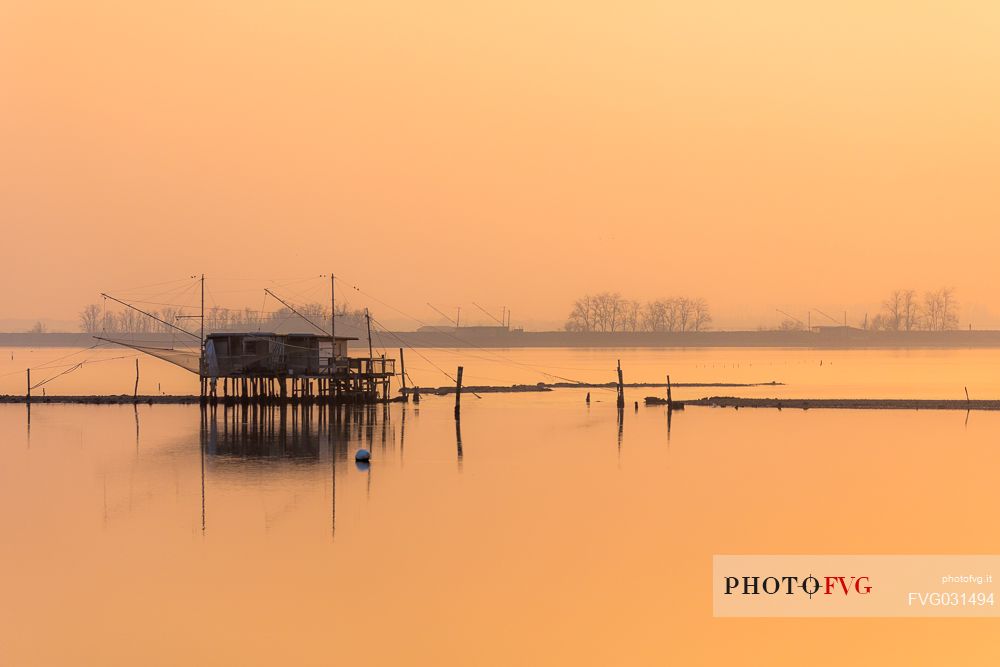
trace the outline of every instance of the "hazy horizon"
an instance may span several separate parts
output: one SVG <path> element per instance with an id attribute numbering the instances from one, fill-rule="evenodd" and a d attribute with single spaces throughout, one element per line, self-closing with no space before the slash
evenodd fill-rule
<path id="1" fill-rule="evenodd" d="M 613 290 L 641 301 L 680 294 L 706 298 L 717 329 L 777 325 L 776 307 L 801 317 L 811 307 L 857 323 L 895 288 L 956 288 L 962 327 L 1000 327 L 992 265 L 1000 231 L 997 196 L 1000 95 L 1000 9 L 975 3 L 930 7 L 907 3 L 845 4 L 825 9 L 789 2 L 684 4 L 630 3 L 624 8 L 572 3 L 380 3 L 334 6 L 305 3 L 35 3 L 5 6 L 0 23 L 0 83 L 6 102 L 0 113 L 0 205 L 7 256 L 1 266 L 0 320 L 69 322 L 100 293 L 203 273 L 220 293 L 225 279 L 244 278 L 258 296 L 215 297 L 228 305 L 254 305 L 269 280 L 334 272 L 379 298 L 430 323 L 444 322 L 425 302 L 486 322 L 471 304 L 513 309 L 513 324 L 535 329 L 560 327 L 577 296 Z M 385 313 L 384 322 L 400 327 L 408 321 Z M 348 294 L 353 305 L 381 306 Z"/>
<path id="2" fill-rule="evenodd" d="M 0 664 L 716 665 L 999 664 L 1000 535 L 991 530 L 1000 501 L 1000 297 L 996 290 L 1000 221 L 1000 2 L 918 2 L 454 0 L 87 0 L 0 2 L 0 329 L 28 335 L 0 334 L 0 557 Z M 460 319 L 462 326 L 494 323 L 509 311 L 511 327 L 557 334 L 411 330 Z M 101 293 L 159 313 L 155 325 Z M 80 335 L 33 336 L 35 323 Z M 802 331 L 847 323 L 870 331 Z"/>

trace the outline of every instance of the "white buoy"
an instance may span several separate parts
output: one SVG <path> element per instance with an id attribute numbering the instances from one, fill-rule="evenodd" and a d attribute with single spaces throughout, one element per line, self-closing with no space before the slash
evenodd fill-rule
<path id="1" fill-rule="evenodd" d="M 366 462 L 370 460 L 370 452 L 366 449 L 363 448 L 356 451 L 355 460 L 359 462 Z"/>

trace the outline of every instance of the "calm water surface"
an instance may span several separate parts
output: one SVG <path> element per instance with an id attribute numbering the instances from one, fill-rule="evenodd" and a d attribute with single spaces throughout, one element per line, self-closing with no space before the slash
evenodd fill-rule
<path id="1" fill-rule="evenodd" d="M 463 365 L 465 385 L 498 385 L 563 381 L 614 382 L 616 361 L 620 358 L 626 382 L 665 382 L 668 372 L 674 382 L 719 382 L 754 383 L 775 381 L 785 383 L 780 387 L 679 389 L 682 399 L 710 395 L 733 395 L 820 398 L 964 398 L 966 386 L 972 398 L 1000 398 L 1000 349 L 849 350 L 778 349 L 770 348 L 622 349 L 543 348 L 473 349 L 422 349 L 405 351 L 405 368 L 414 382 L 426 388 L 453 384 L 456 366 Z M 44 388 L 50 394 L 132 394 L 135 382 L 135 358 L 140 358 L 140 394 L 197 394 L 197 377 L 184 369 L 126 348 L 87 350 L 51 348 L 0 348 L 0 394 L 25 394 L 25 368 L 32 368 L 32 383 L 52 379 Z M 397 359 L 397 348 L 375 350 Z M 650 391 L 637 389 L 633 398 L 640 399 Z M 368 351 L 352 348 L 351 355 L 364 356 Z M 83 367 L 71 369 L 83 360 Z"/>
<path id="2" fill-rule="evenodd" d="M 576 389 L 536 395 L 466 395 L 458 430 L 449 398 L 426 397 L 420 405 L 354 410 L 202 411 L 196 406 L 34 406 L 28 423 L 25 406 L 0 404 L 0 664 L 597 664 L 996 664 L 1000 659 L 995 619 L 712 619 L 711 555 L 719 553 L 1000 553 L 997 531 L 1000 414 L 959 412 L 767 411 L 690 408 L 667 421 L 663 408 L 627 409 L 619 430 L 612 393 L 597 392 L 589 409 Z M 861 385 L 877 396 L 951 395 L 957 382 L 993 397 L 997 356 L 993 352 L 821 353 L 764 351 L 751 372 L 736 357 L 759 359 L 763 351 L 699 351 L 684 362 L 675 351 L 521 351 L 523 364 L 554 358 L 565 372 L 598 374 L 618 354 L 637 381 L 670 365 L 685 377 L 800 381 L 787 395 L 816 395 L 830 377 L 834 396 Z M 365 470 L 353 463 L 354 450 L 370 447 L 374 462 Z M 520 371 L 498 363 L 488 373 L 520 382 Z M 471 379 L 478 361 L 464 361 Z M 880 371 L 896 367 L 891 383 Z M 428 359 L 443 366 L 448 354 Z"/>

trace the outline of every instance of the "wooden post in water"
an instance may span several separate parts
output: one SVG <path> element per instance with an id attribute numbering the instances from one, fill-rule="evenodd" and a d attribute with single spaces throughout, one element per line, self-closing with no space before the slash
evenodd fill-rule
<path id="1" fill-rule="evenodd" d="M 384 351 L 381 355 L 380 373 L 382 374 L 382 389 L 383 401 L 388 401 L 390 397 L 389 394 L 389 379 L 386 373 L 386 359 Z"/>
<path id="2" fill-rule="evenodd" d="M 400 358 L 401 381 L 402 393 L 404 402 L 409 402 L 409 397 L 406 390 L 406 381 L 405 366 L 403 352 L 403 347 L 399 348 Z"/>
<path id="3" fill-rule="evenodd" d="M 133 395 L 134 402 L 137 402 L 138 389 L 139 379 L 139 361 L 137 357 L 135 361 L 136 375 L 134 389 L 134 397 Z"/>
<path id="4" fill-rule="evenodd" d="M 623 375 L 620 363 L 620 360 L 618 360 L 617 370 L 618 380 L 618 391 L 617 406 L 619 409 L 623 409 L 625 404 L 623 382 Z"/>
<path id="5" fill-rule="evenodd" d="M 30 368 L 26 369 L 27 375 L 27 386 L 26 401 L 29 405 L 31 401 L 31 379 Z"/>
<path id="6" fill-rule="evenodd" d="M 668 373 L 667 378 L 667 404 L 668 410 L 672 410 L 672 402 L 671 383 L 670 376 Z"/>
<path id="7" fill-rule="evenodd" d="M 456 395 L 455 408 L 455 419 L 460 419 L 460 403 L 462 384 L 463 370 L 463 366 L 458 366 L 457 373 Z"/>

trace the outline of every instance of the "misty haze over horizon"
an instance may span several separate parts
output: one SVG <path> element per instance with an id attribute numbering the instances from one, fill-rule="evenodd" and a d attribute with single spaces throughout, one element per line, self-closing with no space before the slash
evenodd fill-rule
<path id="1" fill-rule="evenodd" d="M 844 323 L 835 316 L 846 316 L 847 325 L 856 327 L 900 329 L 1000 329 L 986 308 L 973 304 L 972 312 L 985 314 L 977 323 L 968 313 L 970 306 L 962 302 L 959 294 L 953 292 L 948 297 L 956 300 L 956 311 L 947 316 L 954 319 L 946 324 L 934 322 L 933 307 L 927 300 L 941 292 L 911 290 L 914 301 L 913 322 L 905 324 L 898 318 L 894 326 L 878 322 L 878 318 L 885 318 L 891 296 L 902 294 L 906 290 L 896 290 L 880 302 L 873 302 L 862 310 L 838 310 L 834 307 L 772 310 L 761 312 L 759 321 L 727 317 L 712 310 L 711 305 L 701 300 L 709 313 L 706 321 L 698 326 L 678 326 L 676 330 L 776 330 L 784 328 L 804 328 L 808 323 L 814 326 L 836 326 Z M 461 326 L 496 326 L 505 306 L 498 310 L 493 318 L 478 309 L 475 303 L 459 305 L 452 319 L 445 319 L 429 302 L 415 311 L 401 311 L 378 295 L 357 297 L 353 300 L 341 295 L 337 310 L 356 310 L 355 318 L 360 316 L 368 306 L 381 325 L 400 331 L 410 331 L 422 326 L 454 326 L 456 315 Z M 620 296 L 623 310 L 631 303 L 637 310 L 637 320 L 629 325 L 623 313 L 616 327 L 605 322 L 591 328 L 572 323 L 575 312 L 568 307 L 566 317 L 545 319 L 514 319 L 510 327 L 534 331 L 631 330 L 635 331 L 656 330 L 673 331 L 676 327 L 649 323 L 647 311 L 663 301 L 653 300 L 646 302 L 633 301 L 619 294 L 603 293 L 593 297 Z M 0 332 L 25 333 L 100 331 L 99 327 L 84 327 L 81 323 L 82 310 L 75 319 L 45 318 L 4 318 L 0 312 Z M 173 318 L 175 313 L 185 313 L 188 318 L 197 316 L 201 302 L 178 304 L 184 307 L 160 310 L 141 297 L 136 297 L 135 304 L 184 327 L 195 326 Z M 293 306 L 304 310 L 311 319 L 323 325 L 329 320 L 328 304 L 321 299 L 294 302 Z M 236 313 L 244 311 L 258 315 L 258 307 L 223 305 L 216 301 L 209 287 L 206 299 L 207 320 L 212 321 L 214 312 L 231 310 Z M 115 317 L 128 310 L 111 302 L 111 310 L 97 298 L 92 305 L 106 316 Z M 324 277 L 317 277 L 314 284 L 308 292 L 315 295 L 324 284 L 329 289 Z M 156 331 L 156 322 L 132 313 L 139 319 Z M 260 314 L 287 312 L 285 307 L 278 310 L 260 309 Z M 577 309 L 581 303 L 579 298 L 576 302 Z"/>
<path id="2" fill-rule="evenodd" d="M 795 2 L 638 4 L 625 8 L 564 2 L 483 4 L 375 2 L 358 5 L 236 3 L 99 5 L 42 0 L 8 7 L 0 24 L 0 88 L 7 102 L 0 114 L 0 208 L 6 253 L 1 269 L 0 328 L 24 330 L 38 320 L 63 329 L 100 293 L 204 272 L 222 305 L 254 307 L 269 280 L 330 272 L 428 323 L 445 323 L 425 302 L 487 322 L 470 304 L 512 308 L 515 327 L 560 329 L 579 296 L 612 290 L 642 302 L 678 295 L 705 298 L 717 330 L 779 325 L 776 307 L 800 317 L 815 308 L 857 324 L 895 288 L 956 288 L 963 326 L 1000 327 L 995 284 L 995 248 L 1000 247 L 1000 159 L 1000 8 L 984 5 L 845 5 L 824 9 Z M 344 294 L 353 306 L 370 306 L 392 327 L 414 325 L 355 294 Z M 254 285 L 254 294 L 223 294 L 235 284 Z"/>

